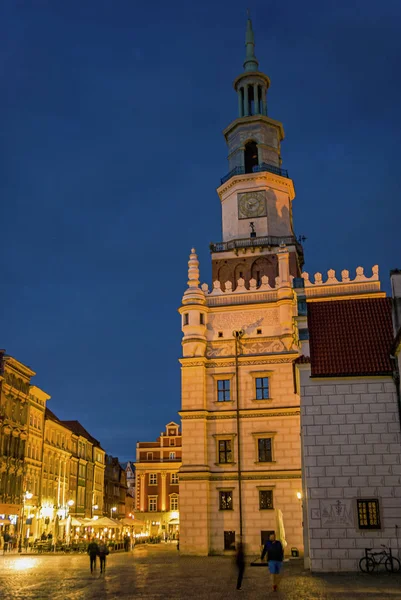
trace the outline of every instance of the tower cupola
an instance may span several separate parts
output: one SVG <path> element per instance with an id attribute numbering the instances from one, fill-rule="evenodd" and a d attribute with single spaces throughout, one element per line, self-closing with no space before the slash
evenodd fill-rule
<path id="1" fill-rule="evenodd" d="M 234 87 L 238 96 L 238 118 L 256 115 L 267 115 L 267 90 L 270 84 L 269 78 L 258 70 L 259 64 L 255 54 L 255 47 L 254 34 L 250 17 L 248 16 L 245 42 L 246 50 L 246 57 L 243 65 L 244 72 L 234 80 Z"/>

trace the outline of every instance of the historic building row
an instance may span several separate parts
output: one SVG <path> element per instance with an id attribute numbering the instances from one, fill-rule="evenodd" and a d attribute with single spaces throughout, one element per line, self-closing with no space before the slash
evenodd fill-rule
<path id="1" fill-rule="evenodd" d="M 80 518 L 94 518 L 104 515 L 122 519 L 133 510 L 133 490 L 127 503 L 126 471 L 119 465 L 118 459 L 107 455 L 99 442 L 77 420 L 67 421 L 60 420 L 46 405 L 51 396 L 30 382 L 35 372 L 14 358 L 1 351 L 0 356 L 0 514 L 3 518 L 2 528 L 9 528 L 20 540 L 24 536 L 35 539 L 43 534 L 62 538 L 66 531 L 66 520 L 68 516 Z"/>

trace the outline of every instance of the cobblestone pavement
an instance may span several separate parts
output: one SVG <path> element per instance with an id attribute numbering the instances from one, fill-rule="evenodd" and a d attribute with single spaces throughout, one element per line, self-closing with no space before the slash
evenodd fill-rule
<path id="1" fill-rule="evenodd" d="M 89 571 L 89 560 L 87 556 L 51 555 L 42 556 L 30 555 L 16 555 L 0 556 L 0 598 L 8 600 L 89 600 L 141 598 L 149 600 L 163 599 L 186 600 L 193 598 L 210 600 L 240 598 L 255 600 L 269 598 L 292 600 L 380 600 L 401 598 L 401 575 L 394 574 L 370 575 L 357 574 L 312 576 L 302 568 L 302 561 L 298 560 L 285 564 L 285 571 L 280 591 L 276 595 L 271 592 L 267 568 L 247 567 L 241 592 L 235 590 L 235 573 L 232 559 L 224 557 L 201 558 L 180 556 L 173 544 L 137 547 L 134 552 L 109 555 L 106 575 L 100 575 L 99 571 L 92 577 Z"/>

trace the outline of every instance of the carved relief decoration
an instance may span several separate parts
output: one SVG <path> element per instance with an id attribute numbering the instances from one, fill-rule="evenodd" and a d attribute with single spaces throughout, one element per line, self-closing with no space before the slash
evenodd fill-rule
<path id="1" fill-rule="evenodd" d="M 328 528 L 333 527 L 341 527 L 348 526 L 352 527 L 354 524 L 352 505 L 352 499 L 346 499 L 336 500 L 321 500 L 320 505 L 321 522 L 323 526 Z"/>
<path id="2" fill-rule="evenodd" d="M 209 330 L 214 332 L 219 330 L 230 329 L 244 329 L 246 333 L 251 333 L 256 327 L 263 326 L 279 326 L 279 314 L 278 309 L 273 308 L 266 310 L 259 310 L 241 311 L 212 314 L 209 317 L 209 321 L 207 327 Z"/>
<path id="3" fill-rule="evenodd" d="M 253 355 L 269 353 L 275 353 L 285 351 L 286 349 L 282 341 L 280 340 L 273 340 L 271 341 L 254 341 L 250 343 L 246 343 L 246 342 L 242 344 L 242 354 L 247 355 Z"/>

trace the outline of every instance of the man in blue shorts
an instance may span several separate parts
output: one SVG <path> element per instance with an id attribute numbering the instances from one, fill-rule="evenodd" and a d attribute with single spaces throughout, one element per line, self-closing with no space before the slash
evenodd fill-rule
<path id="1" fill-rule="evenodd" d="M 265 543 L 261 557 L 262 561 L 267 553 L 267 557 L 270 574 L 272 575 L 273 585 L 273 591 L 278 591 L 278 588 L 283 559 L 283 548 L 281 542 L 275 538 L 275 534 L 273 533 L 269 536 L 269 540 Z"/>

